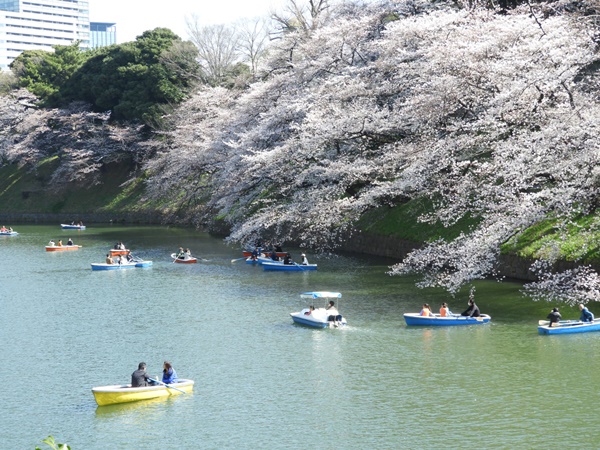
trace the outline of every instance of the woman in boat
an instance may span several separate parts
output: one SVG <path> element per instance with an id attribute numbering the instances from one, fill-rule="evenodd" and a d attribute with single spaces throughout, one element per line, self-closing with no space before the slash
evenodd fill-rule
<path id="1" fill-rule="evenodd" d="M 479 317 L 480 315 L 480 311 L 477 305 L 475 304 L 474 299 L 469 299 L 468 302 L 468 307 L 462 314 L 461 312 L 461 316 L 472 317 Z"/>
<path id="2" fill-rule="evenodd" d="M 178 379 L 177 375 L 170 362 L 169 361 L 165 361 L 163 367 L 163 371 L 162 382 L 166 384 L 170 384 L 175 383 L 179 380 Z"/>
<path id="3" fill-rule="evenodd" d="M 328 322 L 333 322 L 336 326 L 340 324 L 342 320 L 342 316 L 339 313 L 335 306 L 335 301 L 331 300 L 326 308 L 326 312 L 327 310 L 329 314 L 328 317 Z"/>
<path id="4" fill-rule="evenodd" d="M 63 246 L 62 240 L 59 240 L 57 246 Z"/>
<path id="5" fill-rule="evenodd" d="M 111 254 L 107 254 L 106 257 L 106 264 L 112 264 L 110 265 L 114 264 L 114 260 L 113 259 L 110 255 Z"/>
<path id="6" fill-rule="evenodd" d="M 558 324 L 562 318 L 558 308 L 554 307 L 550 313 L 548 314 L 547 318 L 550 322 L 549 326 L 552 327 L 555 323 L 557 327 L 559 325 Z"/>
<path id="7" fill-rule="evenodd" d="M 302 259 L 301 264 L 303 265 L 307 265 L 309 264 L 305 254 L 303 252 L 301 255 Z"/>
<path id="8" fill-rule="evenodd" d="M 582 322 L 594 322 L 594 314 L 587 309 L 587 307 L 582 304 L 579 304 L 579 308 L 581 312 L 581 315 L 579 320 Z"/>
<path id="9" fill-rule="evenodd" d="M 448 317 L 452 315 L 452 314 L 448 307 L 447 303 L 443 302 L 441 307 L 440 310 L 440 317 Z"/>
<path id="10" fill-rule="evenodd" d="M 430 306 L 426 303 L 424 304 L 423 305 L 421 312 L 420 310 L 420 315 L 423 316 L 428 317 L 432 317 L 433 315 L 433 313 Z"/>
<path id="11" fill-rule="evenodd" d="M 290 265 L 294 263 L 293 262 L 290 254 L 289 252 L 285 255 L 283 263 L 286 265 Z"/>
<path id="12" fill-rule="evenodd" d="M 70 237 L 67 242 L 67 245 L 71 246 L 74 245 L 72 240 Z"/>
<path id="13" fill-rule="evenodd" d="M 50 246 L 54 247 L 56 245 L 54 241 L 51 239 L 49 242 L 48 246 Z"/>

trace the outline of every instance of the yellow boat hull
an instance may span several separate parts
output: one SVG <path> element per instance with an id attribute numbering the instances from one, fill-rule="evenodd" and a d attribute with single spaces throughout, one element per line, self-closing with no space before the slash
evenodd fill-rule
<path id="1" fill-rule="evenodd" d="M 100 406 L 132 402 L 179 395 L 186 393 L 190 393 L 193 391 L 194 381 L 187 379 L 180 379 L 179 382 L 172 384 L 173 388 L 170 388 L 163 385 L 140 387 L 132 388 L 131 385 L 115 385 L 96 387 L 92 389 L 96 402 Z"/>

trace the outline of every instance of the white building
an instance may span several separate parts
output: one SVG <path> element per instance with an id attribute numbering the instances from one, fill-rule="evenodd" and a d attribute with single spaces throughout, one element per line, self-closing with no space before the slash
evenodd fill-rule
<path id="1" fill-rule="evenodd" d="M 52 51 L 52 45 L 70 45 L 76 41 L 80 41 L 80 48 L 90 48 L 89 0 L 0 0 L 0 70 L 7 70 L 10 63 L 23 51 L 38 49 Z"/>

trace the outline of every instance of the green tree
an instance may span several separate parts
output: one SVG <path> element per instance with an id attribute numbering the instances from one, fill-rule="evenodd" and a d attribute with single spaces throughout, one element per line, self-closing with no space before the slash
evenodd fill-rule
<path id="1" fill-rule="evenodd" d="M 140 119 L 150 126 L 156 127 L 158 116 L 164 114 L 165 109 L 184 100 L 195 79 L 199 77 L 199 65 L 193 61 L 188 52 L 182 53 L 178 59 L 178 53 L 170 51 L 175 44 L 180 45 L 182 40 L 170 30 L 165 28 L 158 28 L 145 32 L 133 42 L 109 47 L 102 49 L 82 65 L 62 91 L 63 97 L 72 100 L 84 100 L 89 102 L 99 111 L 111 110 L 114 119 Z M 188 75 L 181 78 L 179 68 L 185 68 Z M 169 64 L 165 63 L 164 54 L 169 54 Z"/>
<path id="2" fill-rule="evenodd" d="M 91 54 L 80 50 L 78 41 L 69 46 L 53 46 L 54 52 L 39 50 L 29 50 L 24 52 L 14 60 L 10 67 L 18 78 L 19 85 L 26 88 L 40 98 L 42 105 L 49 106 L 58 106 L 63 102 L 62 89 L 69 81 L 71 77 L 82 65 Z"/>

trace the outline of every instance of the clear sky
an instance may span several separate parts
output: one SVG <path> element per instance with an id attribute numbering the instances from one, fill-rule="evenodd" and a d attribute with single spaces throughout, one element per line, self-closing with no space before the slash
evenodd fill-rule
<path id="1" fill-rule="evenodd" d="M 171 29 L 183 39 L 187 39 L 185 19 L 193 14 L 198 16 L 200 24 L 205 25 L 231 23 L 241 19 L 268 16 L 271 11 L 281 11 L 287 0 L 89 0 L 90 20 L 94 22 L 113 22 L 117 24 L 117 43 L 130 42 L 145 31 L 159 27 L 165 27 Z"/>

